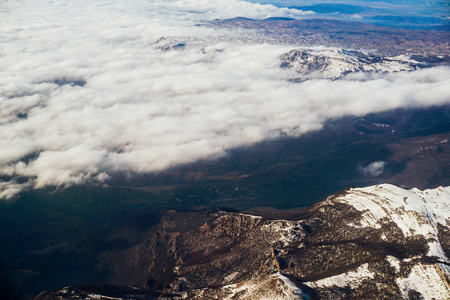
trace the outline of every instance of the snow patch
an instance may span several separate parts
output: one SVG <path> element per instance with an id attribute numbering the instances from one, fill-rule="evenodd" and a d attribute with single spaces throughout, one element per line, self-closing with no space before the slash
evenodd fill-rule
<path id="1" fill-rule="evenodd" d="M 222 288 L 230 294 L 224 299 L 236 299 L 237 295 L 239 299 L 252 300 L 256 299 L 261 300 L 294 300 L 309 299 L 309 296 L 303 293 L 302 290 L 280 272 L 268 276 L 261 280 L 257 281 L 249 281 L 241 283 L 228 285 Z"/>
<path id="2" fill-rule="evenodd" d="M 296 293 L 298 294 L 302 294 L 302 290 L 296 286 L 296 285 L 280 272 L 276 273 L 276 276 L 283 281 L 286 285 L 287 286 L 291 289 Z"/>
<path id="3" fill-rule="evenodd" d="M 240 215 L 253 218 L 254 219 L 260 219 L 263 217 L 261 216 L 257 216 L 249 214 L 240 213 Z"/>
<path id="4" fill-rule="evenodd" d="M 450 288 L 444 278 L 438 265 L 424 265 L 419 263 L 414 266 L 407 278 L 399 278 L 395 280 L 402 293 L 404 299 L 409 299 L 408 294 L 409 291 L 413 290 L 420 293 L 423 298 L 421 298 L 426 300 L 437 299 L 450 299 Z"/>
<path id="5" fill-rule="evenodd" d="M 279 236 L 273 241 L 279 241 L 285 244 L 293 242 L 298 240 L 305 236 L 301 226 L 300 222 L 291 221 L 283 220 L 273 220 L 268 222 L 262 226 L 262 230 L 275 233 Z"/>
<path id="6" fill-rule="evenodd" d="M 385 219 L 395 222 L 397 226 L 401 229 L 405 237 L 419 235 L 423 235 L 428 241 L 429 251 L 427 256 L 436 256 L 444 260 L 448 260 L 439 242 L 437 226 L 438 223 L 445 225 L 450 216 L 450 187 L 442 187 L 422 191 L 418 189 L 414 188 L 410 190 L 406 190 L 390 184 L 381 184 L 368 187 L 351 189 L 348 193 L 334 199 L 337 201 L 351 205 L 356 209 L 362 212 L 359 227 L 367 227 L 380 228 Z"/>
<path id="7" fill-rule="evenodd" d="M 386 259 L 390 264 L 396 271 L 397 272 L 401 271 L 400 270 L 400 261 L 396 258 L 392 256 L 388 255 L 386 258 Z"/>
<path id="8" fill-rule="evenodd" d="M 355 271 L 351 271 L 319 280 L 309 282 L 305 282 L 305 284 L 312 288 L 322 288 L 336 286 L 341 287 L 345 287 L 349 286 L 351 288 L 357 288 L 364 279 L 370 278 L 374 278 L 375 274 L 368 269 L 369 264 L 365 263 L 357 268 Z"/>

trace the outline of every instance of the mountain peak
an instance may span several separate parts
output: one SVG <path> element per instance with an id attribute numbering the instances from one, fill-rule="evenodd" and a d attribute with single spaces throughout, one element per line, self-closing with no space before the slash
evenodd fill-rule
<path id="1" fill-rule="evenodd" d="M 372 52 L 358 51 L 351 51 L 343 49 L 325 49 L 321 50 L 309 49 L 295 49 L 286 53 L 281 56 L 282 64 L 282 68 L 292 68 L 297 72 L 307 77 L 337 79 L 342 77 L 347 74 L 360 72 L 381 73 L 404 71 L 410 71 L 421 68 L 432 65 L 423 61 L 419 61 L 420 57 L 411 58 L 413 57 L 405 54 L 394 56 L 384 56 L 376 54 Z"/>

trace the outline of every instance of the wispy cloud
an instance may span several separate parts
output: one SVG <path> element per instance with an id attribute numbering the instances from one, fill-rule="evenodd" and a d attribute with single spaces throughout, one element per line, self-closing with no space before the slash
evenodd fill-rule
<path id="1" fill-rule="evenodd" d="M 240 45 L 229 43 L 216 44 L 201 48 L 194 47 L 183 51 L 162 51 L 152 44 L 162 36 L 208 36 L 222 34 L 210 28 L 194 26 L 196 22 L 216 18 L 230 18 L 238 15 L 256 18 L 275 16 L 300 16 L 302 12 L 232 0 L 226 1 L 116 1 L 110 2 L 81 0 L 68 1 L 39 1 L 5 2 L 0 7 L 0 124 L 0 175 L 11 180 L 0 184 L 1 197 L 9 198 L 23 187 L 13 180 L 18 177 L 31 178 L 26 186 L 64 185 L 92 181 L 103 181 L 116 171 L 151 172 L 204 158 L 221 156 L 229 149 L 254 143 L 283 134 L 295 136 L 321 127 L 324 120 L 348 114 L 358 115 L 400 107 L 438 104 L 450 101 L 450 69 L 440 68 L 361 79 L 357 78 L 342 81 L 312 80 L 301 83 L 293 83 L 288 80 L 296 75 L 292 71 L 279 68 L 279 56 L 293 47 L 266 45 Z"/>
<path id="2" fill-rule="evenodd" d="M 385 169 L 386 162 L 382 161 L 375 161 L 364 167 L 361 167 L 359 168 L 360 172 L 364 174 L 364 175 L 376 177 L 380 175 L 384 172 L 384 167 Z"/>

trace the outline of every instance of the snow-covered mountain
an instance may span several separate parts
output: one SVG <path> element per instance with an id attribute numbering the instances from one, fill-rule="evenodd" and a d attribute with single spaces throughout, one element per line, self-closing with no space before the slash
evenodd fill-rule
<path id="1" fill-rule="evenodd" d="M 364 188 L 351 189 L 343 194 L 331 197 L 316 206 L 316 210 L 329 210 L 331 206 L 349 205 L 359 213 L 351 220 L 343 220 L 343 227 L 359 229 L 365 231 L 372 229 L 382 233 L 378 238 L 389 243 L 396 239 L 404 242 L 406 247 L 411 247 L 410 251 L 417 251 L 414 244 L 426 250 L 408 257 L 389 254 L 383 259 L 390 265 L 390 280 L 394 280 L 403 299 L 415 299 L 417 295 L 425 299 L 450 299 L 450 288 L 448 279 L 450 275 L 450 262 L 448 258 L 450 254 L 449 234 L 450 224 L 450 187 L 422 191 L 417 189 L 406 190 L 390 184 L 383 184 Z M 315 281 L 305 282 L 310 288 L 318 289 L 343 288 L 349 286 L 356 290 L 362 286 L 364 281 L 376 281 L 376 277 L 388 275 L 378 273 L 369 262 L 343 273 Z M 414 241 L 411 245 L 407 243 Z"/>
<path id="2" fill-rule="evenodd" d="M 339 79 L 348 74 L 353 73 L 385 73 L 405 71 L 412 71 L 418 69 L 441 65 L 445 65 L 448 58 L 444 59 L 442 56 L 430 55 L 417 55 L 403 54 L 392 56 L 387 56 L 371 51 L 362 51 L 339 49 L 297 48 L 281 55 L 281 67 L 295 70 L 301 76 L 297 80 L 301 81 L 314 78 Z M 181 51 L 189 49 L 196 49 L 205 53 L 205 48 L 211 45 L 215 45 L 225 41 L 231 43 L 252 43 L 252 38 L 240 40 L 229 37 L 210 38 L 184 37 L 162 37 L 155 42 L 154 46 L 164 51 Z"/>
<path id="3" fill-rule="evenodd" d="M 272 219 L 240 213 L 215 212 L 184 212 L 168 211 L 146 242 L 116 254 L 104 263 L 114 264 L 113 272 L 118 275 L 109 282 L 118 285 L 136 285 L 144 288 L 104 286 L 69 287 L 56 292 L 40 294 L 36 299 L 52 299 L 57 296 L 66 299 L 98 299 L 104 297 L 135 299 L 142 297 L 164 299 L 377 299 L 450 299 L 450 186 L 423 191 L 416 189 L 405 190 L 389 183 L 363 188 L 352 188 L 332 196 L 310 208 L 304 216 L 295 220 Z"/>
<path id="4" fill-rule="evenodd" d="M 387 72 L 410 71 L 426 66 L 425 63 L 418 61 L 407 55 L 406 54 L 388 57 L 381 56 L 373 53 L 360 51 L 352 51 L 332 49 L 323 50 L 305 49 L 296 49 L 282 55 L 282 67 L 287 68 L 292 68 L 299 73 L 303 75 L 308 75 L 311 77 L 335 79 L 339 78 L 347 74 L 357 72 Z"/>

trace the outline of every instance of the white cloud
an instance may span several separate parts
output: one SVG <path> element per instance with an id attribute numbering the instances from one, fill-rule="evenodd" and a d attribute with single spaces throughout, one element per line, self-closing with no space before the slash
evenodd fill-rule
<path id="1" fill-rule="evenodd" d="M 320 128 L 324 120 L 349 114 L 358 115 L 405 106 L 438 104 L 450 101 L 450 69 L 442 68 L 372 78 L 364 81 L 354 80 L 335 81 L 313 80 L 302 83 L 288 82 L 295 75 L 292 71 L 279 68 L 279 55 L 292 49 L 285 46 L 262 45 L 214 44 L 202 49 L 194 47 L 183 51 L 162 51 L 152 44 L 162 36 L 195 36 L 204 37 L 221 34 L 213 29 L 194 26 L 195 22 L 216 18 L 228 18 L 244 14 L 248 17 L 297 16 L 302 12 L 232 0 L 200 1 L 90 1 L 86 0 L 62 1 L 38 1 L 3 2 L 0 7 L 0 134 L 0 175 L 29 177 L 35 187 L 80 183 L 92 180 L 102 181 L 115 171 L 152 172 L 178 164 L 192 162 L 201 158 L 221 156 L 229 149 L 276 137 L 282 132 L 294 136 Z M 11 196 L 23 186 L 12 182 L 0 182 L 3 199 Z M 20 161 L 25 156 L 32 157 L 26 161 Z"/>
<path id="2" fill-rule="evenodd" d="M 359 169 L 364 175 L 376 177 L 380 175 L 384 172 L 384 168 L 386 164 L 386 162 L 382 161 L 375 161 L 364 167 L 360 167 Z"/>
<path id="3" fill-rule="evenodd" d="M 361 15 L 357 14 L 353 14 L 349 17 L 351 18 L 361 20 L 359 19 L 363 19 L 363 17 Z"/>
<path id="4" fill-rule="evenodd" d="M 0 199 L 3 200 L 10 200 L 12 199 L 24 189 L 29 187 L 30 184 L 26 183 L 22 184 L 13 182 L 0 182 Z"/>

